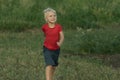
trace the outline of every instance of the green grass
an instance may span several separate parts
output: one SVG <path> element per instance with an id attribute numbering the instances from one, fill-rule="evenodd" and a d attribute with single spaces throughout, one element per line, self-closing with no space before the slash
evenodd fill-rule
<path id="1" fill-rule="evenodd" d="M 81 27 L 86 29 L 91 28 L 97 28 L 109 26 L 113 25 L 115 26 L 119 26 L 120 24 L 120 9 L 119 11 L 120 5 L 120 1 L 118 0 L 98 0 L 100 1 L 94 0 L 67 0 L 69 1 L 63 0 L 52 0 L 48 1 L 42 0 L 16 0 L 18 1 L 12 0 L 0 0 L 0 13 L 1 11 L 0 18 L 0 30 L 7 30 L 5 29 L 12 31 L 21 31 L 25 29 L 26 28 L 41 27 L 41 26 L 45 21 L 43 15 L 43 10 L 48 7 L 51 7 L 57 11 L 58 17 L 58 22 L 60 22 L 64 27 L 65 25 L 65 29 L 74 29 L 77 27 Z"/>
<path id="2" fill-rule="evenodd" d="M 29 30 L 29 31 L 17 33 L 15 32 L 0 32 L 0 80 L 45 80 L 44 70 L 45 68 L 43 54 L 42 55 L 43 33 L 39 30 Z M 73 45 L 73 47 L 71 47 L 71 49 L 73 48 L 74 49 L 74 45 L 77 45 L 77 43 L 73 44 L 70 44 L 66 43 L 71 41 L 67 40 L 71 37 L 73 37 L 70 39 L 74 40 L 73 34 L 78 33 L 75 31 L 69 33 L 69 31 L 65 31 L 65 35 L 66 37 L 65 42 L 62 47 L 61 50 L 62 50 L 61 53 L 59 61 L 60 63 L 56 71 L 55 78 L 55 80 L 75 80 L 73 79 L 80 80 L 119 80 L 120 78 L 120 68 L 115 69 L 110 66 L 107 66 L 103 64 L 101 60 L 93 58 L 71 55 L 71 53 L 64 51 L 65 49 L 64 45 L 65 46 L 69 48 L 69 46 Z"/>
<path id="3" fill-rule="evenodd" d="M 65 31 L 65 42 L 63 46 L 64 52 L 70 53 L 73 54 L 117 54 L 115 53 L 119 54 L 120 52 L 120 41 L 119 43 L 120 39 L 120 28 L 116 27 L 112 27 L 100 29 L 83 29 L 78 27 L 76 30 L 71 30 Z"/>

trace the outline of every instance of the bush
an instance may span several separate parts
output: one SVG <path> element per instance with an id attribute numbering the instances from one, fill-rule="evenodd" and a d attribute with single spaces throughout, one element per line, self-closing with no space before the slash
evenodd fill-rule
<path id="1" fill-rule="evenodd" d="M 80 28 L 81 29 L 77 29 L 77 31 L 73 31 L 73 30 L 66 33 L 65 31 L 65 42 L 63 46 L 63 51 L 65 51 L 67 53 L 78 54 L 76 53 L 83 54 L 97 54 L 95 53 L 100 54 L 111 54 L 120 53 L 120 34 L 119 36 L 120 32 L 119 31 L 120 29 L 116 28 L 118 29 L 115 28 L 105 29 L 106 28 L 102 29 L 89 29 L 85 30 Z"/>

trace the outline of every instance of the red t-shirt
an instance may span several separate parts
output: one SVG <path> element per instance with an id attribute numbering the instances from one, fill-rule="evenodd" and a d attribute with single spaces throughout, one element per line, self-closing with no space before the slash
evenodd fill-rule
<path id="1" fill-rule="evenodd" d="M 55 50 L 59 48 L 58 44 L 57 46 L 57 42 L 58 42 L 60 38 L 60 34 L 59 34 L 61 30 L 62 32 L 62 28 L 61 25 L 57 24 L 56 23 L 54 28 L 51 28 L 47 25 L 49 24 L 44 24 L 42 27 L 42 31 L 43 31 L 45 35 L 44 46 L 51 50 Z"/>

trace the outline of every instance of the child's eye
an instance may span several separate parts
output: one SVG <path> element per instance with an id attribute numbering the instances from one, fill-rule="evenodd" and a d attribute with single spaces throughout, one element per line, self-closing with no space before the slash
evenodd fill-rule
<path id="1" fill-rule="evenodd" d="M 52 15 L 49 16 L 52 17 Z"/>
<path id="2" fill-rule="evenodd" d="M 48 17 L 56 17 L 56 15 L 51 15 Z"/>

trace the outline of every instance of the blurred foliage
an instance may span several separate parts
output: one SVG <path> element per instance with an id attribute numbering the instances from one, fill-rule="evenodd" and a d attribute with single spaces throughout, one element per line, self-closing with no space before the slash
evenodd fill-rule
<path id="1" fill-rule="evenodd" d="M 67 31 L 65 33 L 65 42 L 63 46 L 63 51 L 67 52 L 65 53 L 80 54 L 113 54 L 120 53 L 120 28 L 111 27 L 110 26 L 108 30 L 108 28 L 98 29 L 87 29 L 77 28 L 77 30 L 73 30 Z"/>
<path id="2" fill-rule="evenodd" d="M 81 27 L 86 29 L 91 28 L 97 28 L 104 27 L 112 25 L 118 26 L 120 25 L 119 21 L 120 23 L 120 1 L 118 0 L 98 0 L 100 1 L 94 0 L 57 0 L 47 0 L 49 1 L 41 0 L 0 0 L 0 25 L 0 30 L 4 30 L 7 28 L 4 28 L 10 26 L 9 30 L 12 30 L 14 25 L 15 30 L 18 31 L 17 29 L 20 29 L 19 27 L 21 27 L 21 30 L 19 31 L 22 31 L 22 27 L 24 31 L 24 27 L 29 28 L 34 27 L 41 27 L 41 25 L 45 23 L 43 15 L 43 10 L 48 7 L 50 7 L 56 10 L 58 15 L 58 23 L 59 23 L 64 26 L 65 29 L 76 29 L 76 27 Z M 24 22 L 26 22 L 28 25 L 23 26 Z M 9 20 L 12 23 L 8 24 Z M 29 27 L 29 23 L 31 23 L 30 26 L 32 27 Z M 18 27 L 15 25 L 19 25 L 20 26 Z M 33 25 L 32 26 L 31 24 L 35 24 Z M 6 21 L 5 22 L 5 23 L 2 22 Z M 18 22 L 19 21 L 21 22 Z M 14 23 L 16 24 L 13 24 Z"/>

